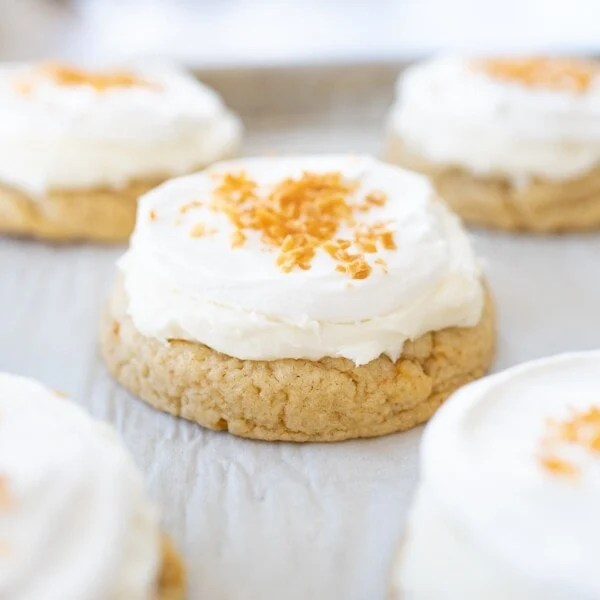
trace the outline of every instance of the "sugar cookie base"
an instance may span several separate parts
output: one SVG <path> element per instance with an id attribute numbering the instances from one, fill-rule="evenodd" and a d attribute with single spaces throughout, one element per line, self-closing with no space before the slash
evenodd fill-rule
<path id="1" fill-rule="evenodd" d="M 421 172 L 430 178 L 437 191 L 455 212 L 470 224 L 513 231 L 527 231 L 543 233 L 595 230 L 600 228 L 600 166 L 577 178 L 561 181 L 534 179 L 522 187 L 513 185 L 506 177 L 479 177 L 457 167 L 435 165 L 408 152 L 399 137 L 392 135 L 387 142 L 386 157 L 390 162 Z"/>
<path id="2" fill-rule="evenodd" d="M 345 358 L 326 358 L 316 361 L 285 359 L 270 361 L 240 360 L 215 351 L 203 344 L 173 339 L 168 344 L 140 335 L 125 312 L 125 297 L 117 285 L 101 326 L 101 348 L 104 359 L 113 376 L 127 389 L 156 408 L 196 422 L 208 428 L 227 431 L 239 436 L 264 440 L 313 441 L 329 441 L 378 436 L 411 428 L 429 419 L 449 394 L 462 385 L 485 374 L 493 359 L 495 340 L 494 310 L 489 295 L 480 322 L 473 328 L 450 328 L 427 334 L 405 345 L 402 357 L 395 363 L 383 356 L 359 367 Z"/>
<path id="3" fill-rule="evenodd" d="M 137 209 L 137 201 L 140 196 L 167 180 L 167 176 L 157 177 L 140 180 L 133 180 L 120 188 L 60 189 L 51 189 L 39 198 L 33 198 L 9 186 L 0 183 L 0 234 L 34 238 L 59 243 L 82 241 L 90 241 L 100 243 L 117 243 L 127 241 L 134 228 Z M 215 161 L 229 158 L 235 154 L 235 149 L 215 157 Z M 206 165 L 201 165 L 191 171 L 203 169 Z"/>
<path id="4" fill-rule="evenodd" d="M 51 190 L 42 197 L 34 199 L 12 188 L 0 184 L 0 233 L 9 235 L 29 237 L 55 242 L 90 241 L 108 243 L 113 243 L 127 240 L 134 227 L 137 207 L 137 198 L 160 183 L 161 179 L 133 182 L 122 188 L 114 189 Z"/>

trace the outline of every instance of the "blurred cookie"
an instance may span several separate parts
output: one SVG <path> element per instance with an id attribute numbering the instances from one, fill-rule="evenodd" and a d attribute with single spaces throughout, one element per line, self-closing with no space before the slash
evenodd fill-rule
<path id="1" fill-rule="evenodd" d="M 600 222 L 600 63 L 579 59 L 537 58 L 476 59 L 440 58 L 411 67 L 399 79 L 397 101 L 390 114 L 386 156 L 390 161 L 419 171 L 429 176 L 440 194 L 467 223 L 502 229 L 553 232 L 598 229 Z"/>
<path id="2" fill-rule="evenodd" d="M 89 240 L 104 242 L 125 241 L 133 229 L 138 196 L 169 177 L 193 171 L 235 152 L 241 136 L 240 122 L 224 106 L 216 94 L 185 73 L 176 69 L 150 68 L 131 70 L 88 71 L 60 64 L 18 65 L 0 65 L 0 233 L 41 238 L 56 241 Z"/>
<path id="3" fill-rule="evenodd" d="M 184 570 L 180 557 L 160 530 L 157 515 L 146 496 L 141 477 L 126 450 L 108 425 L 94 421 L 71 401 L 31 380 L 0 373 L 0 550 L 0 598 L 43 600 L 51 598 L 154 600 L 178 600 L 184 597 Z"/>
<path id="4" fill-rule="evenodd" d="M 466 386 L 453 395 L 426 428 L 421 448 L 421 478 L 394 573 L 394 599 L 441 600 L 448 598 L 527 600 L 537 598 L 567 599 L 600 597 L 600 572 L 597 567 L 600 527 L 596 514 L 600 496 L 600 352 L 568 354 L 524 364 Z"/>

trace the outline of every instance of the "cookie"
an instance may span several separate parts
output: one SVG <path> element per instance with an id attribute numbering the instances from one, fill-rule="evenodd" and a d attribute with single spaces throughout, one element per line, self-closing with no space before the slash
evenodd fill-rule
<path id="1" fill-rule="evenodd" d="M 144 196 L 129 251 L 119 262 L 119 279 L 101 328 L 102 353 L 110 372 L 130 391 L 159 409 L 235 435 L 267 440 L 328 441 L 375 436 L 407 429 L 427 420 L 451 391 L 484 373 L 492 361 L 495 335 L 492 301 L 485 290 L 478 262 L 458 221 L 433 194 L 425 178 L 366 157 L 319 157 L 249 159 L 216 164 L 203 173 L 169 182 Z"/>
<path id="2" fill-rule="evenodd" d="M 450 328 L 426 334 L 406 344 L 401 358 L 395 361 L 383 356 L 359 367 L 346 358 L 324 358 L 318 361 L 287 359 L 264 361 L 241 360 L 215 351 L 203 344 L 182 340 L 171 340 L 166 344 L 140 334 L 125 313 L 125 301 L 122 289 L 116 289 L 101 328 L 101 347 L 104 360 L 113 376 L 132 393 L 160 410 L 194 421 L 210 429 L 227 431 L 238 436 L 263 440 L 314 441 L 336 441 L 353 438 L 372 437 L 409 429 L 426 421 L 452 391 L 486 373 L 493 359 L 495 342 L 494 311 L 489 295 L 479 324 L 470 328 Z"/>
<path id="3" fill-rule="evenodd" d="M 63 64 L 0 64 L 0 233 L 64 242 L 82 240 L 113 243 L 126 240 L 133 229 L 138 196 L 170 177 L 191 172 L 234 153 L 239 144 L 241 129 L 239 120 L 227 110 L 215 93 L 185 73 L 173 68 L 142 68 L 135 70 L 90 71 Z"/>
<path id="4" fill-rule="evenodd" d="M 181 600 L 184 595 L 185 581 L 184 568 L 180 557 L 160 528 L 156 512 L 145 492 L 141 476 L 127 451 L 109 426 L 95 421 L 72 401 L 32 380 L 0 372 L 0 399 L 2 451 L 0 458 L 0 546 L 3 558 L 0 597 L 39 600 L 50 598 L 127 598 L 133 600 Z"/>
<path id="5" fill-rule="evenodd" d="M 426 428 L 421 448 L 420 479 L 393 574 L 394 598 L 428 599 L 465 598 L 557 599 L 594 598 L 600 594 L 600 574 L 594 561 L 598 550 L 600 529 L 595 515 L 600 497 L 597 481 L 600 464 L 600 351 L 561 355 L 524 364 L 465 386 L 451 397 Z"/>
<path id="6" fill-rule="evenodd" d="M 600 68 L 596 62 L 572 59 L 526 58 L 500 59 L 448 59 L 440 58 L 412 67 L 399 78 L 397 101 L 390 114 L 386 158 L 396 164 L 417 170 L 430 178 L 436 190 L 467 223 L 512 231 L 553 232 L 594 230 L 600 228 L 600 132 L 596 126 L 595 106 L 600 104 Z"/>
<path id="7" fill-rule="evenodd" d="M 68 190 L 49 190 L 41 201 L 9 187 L 0 185 L 0 232 L 8 235 L 30 237 L 55 242 L 70 242 L 84 240 L 105 243 L 117 243 L 127 239 L 134 228 L 138 197 L 159 184 L 160 180 L 130 183 L 123 189 Z"/>
<path id="8" fill-rule="evenodd" d="M 436 165 L 408 153 L 401 139 L 392 136 L 388 141 L 386 157 L 392 162 L 417 171 L 429 177 L 438 193 L 465 222 L 477 226 L 510 231 L 527 231 L 541 233 L 555 233 L 573 231 L 592 231 L 600 228 L 600 166 L 577 178 L 564 181 L 533 179 L 525 186 L 514 185 L 508 178 L 499 176 L 492 177 L 478 176 L 458 167 Z"/>

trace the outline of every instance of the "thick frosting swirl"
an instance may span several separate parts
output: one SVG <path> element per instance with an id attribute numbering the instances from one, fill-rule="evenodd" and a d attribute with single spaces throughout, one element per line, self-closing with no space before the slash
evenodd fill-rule
<path id="1" fill-rule="evenodd" d="M 0 373 L 0 597 L 15 600 L 45 600 L 52 598 L 87 600 L 154 600 L 156 596 L 160 541 L 156 515 L 146 499 L 141 478 L 128 454 L 109 427 L 94 421 L 72 402 L 30 380 Z"/>
<path id="2" fill-rule="evenodd" d="M 130 75 L 131 85 L 118 85 L 119 77 L 112 77 L 118 83 L 111 85 L 110 76 L 89 72 L 89 83 L 83 78 L 59 79 L 48 76 L 43 65 L 0 65 L 0 181 L 34 196 L 53 188 L 70 189 L 123 186 L 131 180 L 174 176 L 188 172 L 231 154 L 239 143 L 241 128 L 239 120 L 225 108 L 217 94 L 182 71 L 170 68 L 138 68 Z"/>
<path id="3" fill-rule="evenodd" d="M 505 176 L 518 183 L 535 176 L 558 180 L 576 177 L 597 166 L 600 161 L 600 69 L 584 88 L 558 87 L 550 79 L 547 86 L 496 75 L 494 69 L 485 70 L 478 61 L 461 58 L 438 58 L 409 68 L 398 80 L 397 101 L 390 114 L 390 127 L 393 134 L 399 136 L 409 151 L 435 164 L 458 166 L 476 174 Z"/>
<path id="4" fill-rule="evenodd" d="M 480 319 L 483 297 L 479 268 L 461 225 L 440 200 L 435 200 L 428 182 L 423 177 L 368 157 L 336 156 L 250 159 L 219 163 L 201 173 L 168 182 L 141 198 L 137 223 L 129 250 L 119 264 L 123 277 L 129 313 L 141 334 L 164 340 L 179 338 L 203 343 L 214 349 L 241 359 L 319 358 L 342 356 L 362 365 L 383 354 L 397 359 L 406 340 L 449 326 L 474 326 Z M 395 250 L 378 247 L 376 252 L 366 255 L 372 267 L 368 278 L 354 279 L 336 269 L 336 262 L 324 251 L 318 248 L 309 268 L 283 272 L 277 265 L 278 249 L 265 244 L 257 232 L 249 232 L 243 246 L 232 248 L 233 225 L 225 214 L 210 207 L 219 180 L 226 174 L 241 172 L 256 182 L 260 189 L 268 190 L 287 178 L 299 178 L 304 173 L 339 173 L 352 186 L 351 200 L 358 202 L 374 190 L 388 201 L 355 214 L 355 226 L 385 223 L 395 240 Z M 335 237 L 351 236 L 349 225 L 342 223 Z M 210 234 L 194 237 L 193 232 L 199 224 Z"/>
<path id="5" fill-rule="evenodd" d="M 600 494 L 600 352 L 567 354 L 522 365 L 462 388 L 438 412 L 427 429 L 422 444 L 422 480 L 410 520 L 397 581 L 403 598 L 513 598 L 588 599 L 600 597 L 600 575 L 595 558 L 600 550 L 600 524 L 597 517 Z"/>

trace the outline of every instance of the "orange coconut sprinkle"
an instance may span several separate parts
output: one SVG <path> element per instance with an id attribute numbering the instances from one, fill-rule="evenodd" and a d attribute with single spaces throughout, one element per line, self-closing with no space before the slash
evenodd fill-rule
<path id="1" fill-rule="evenodd" d="M 384 205 L 388 198 L 382 192 L 374 191 L 366 196 L 364 203 L 351 203 L 350 198 L 357 190 L 357 184 L 346 181 L 338 171 L 319 174 L 304 172 L 299 178 L 287 178 L 276 185 L 267 193 L 260 193 L 258 184 L 243 172 L 220 175 L 219 183 L 215 191 L 212 208 L 225 214 L 236 229 L 232 237 L 232 247 L 240 247 L 245 243 L 247 230 L 259 231 L 263 243 L 279 249 L 276 263 L 282 271 L 289 272 L 294 269 L 309 270 L 318 250 L 322 249 L 337 262 L 336 270 L 347 274 L 354 279 L 366 279 L 372 270 L 363 253 L 377 252 L 377 243 L 386 249 L 395 249 L 394 234 L 383 224 L 379 223 L 368 227 L 357 227 L 353 214 L 366 205 L 370 208 Z M 352 239 L 341 239 L 335 235 L 343 224 L 356 228 Z M 357 252 L 349 251 L 354 244 Z"/>
<path id="2" fill-rule="evenodd" d="M 383 269 L 384 273 L 386 273 L 388 272 L 387 267 L 387 263 L 384 259 L 380 258 L 376 258 L 374 261 L 375 264 L 379 266 Z"/>
<path id="3" fill-rule="evenodd" d="M 569 462 L 554 455 L 542 455 L 540 458 L 540 462 L 545 469 L 557 475 L 572 476 L 577 474 L 577 468 Z"/>
<path id="4" fill-rule="evenodd" d="M 600 74 L 600 65 L 598 61 L 568 58 L 528 57 L 530 58 L 495 58 L 476 61 L 474 66 L 492 77 L 503 81 L 521 84 L 528 87 L 583 93 L 589 88 L 593 79 Z"/>
<path id="5" fill-rule="evenodd" d="M 207 227 L 201 223 L 197 223 L 191 228 L 190 233 L 190 237 L 202 237 L 212 235 L 216 233 L 216 229 Z"/>
<path id="6" fill-rule="evenodd" d="M 378 249 L 378 244 L 387 250 L 395 250 L 396 246 L 393 234 L 384 223 L 379 222 L 371 225 L 365 225 L 357 228 L 355 234 L 355 242 L 356 246 L 366 253 L 375 253 Z"/>
<path id="7" fill-rule="evenodd" d="M 184 204 L 180 206 L 179 211 L 182 215 L 193 209 L 201 207 L 203 203 L 199 201 L 192 201 Z"/>
<path id="8" fill-rule="evenodd" d="M 245 235 L 241 230 L 237 229 L 231 236 L 231 247 L 236 248 L 240 247 L 244 245 L 247 239 Z"/>
<path id="9" fill-rule="evenodd" d="M 26 94 L 31 92 L 39 80 L 48 80 L 58 85 L 67 87 L 82 86 L 89 86 L 101 92 L 116 88 L 124 88 L 141 87 L 155 89 L 160 89 L 159 85 L 142 78 L 127 70 L 118 70 L 102 72 L 98 71 L 91 71 L 61 63 L 43 63 L 36 68 L 30 76 L 22 79 L 16 83 L 16 89 L 20 92 Z"/>
<path id="10" fill-rule="evenodd" d="M 600 453 L 600 408 L 596 407 L 592 407 L 587 410 L 576 413 L 570 418 L 562 422 L 552 424 L 555 436 L 559 440 L 569 443 L 578 445 L 593 453 Z"/>
<path id="11" fill-rule="evenodd" d="M 600 408 L 592 407 L 584 411 L 576 412 L 570 417 L 562 421 L 549 421 L 548 426 L 549 431 L 543 442 L 545 449 L 562 444 L 571 444 L 582 448 L 591 453 L 600 454 Z M 576 472 L 576 468 L 572 465 L 545 452 L 541 458 L 542 464 L 548 469 L 563 474 Z"/>
<path id="12" fill-rule="evenodd" d="M 373 208 L 378 206 L 380 207 L 385 205 L 387 201 L 387 196 L 384 192 L 377 190 L 373 190 L 366 195 L 363 202 L 358 205 L 358 210 L 362 212 L 367 212 Z"/>

